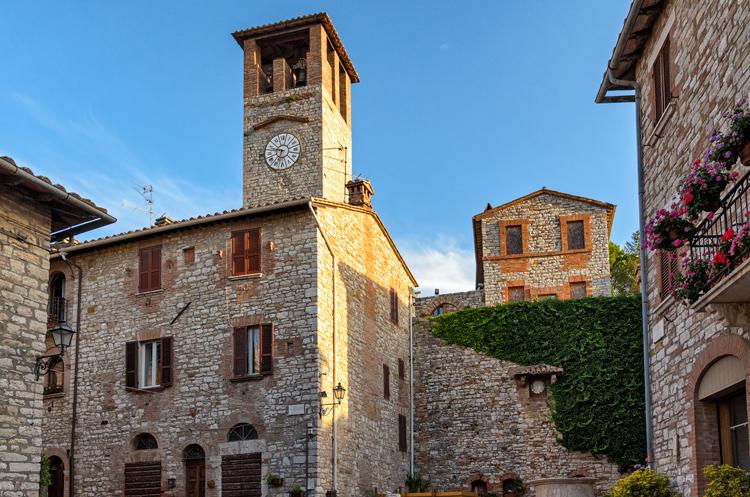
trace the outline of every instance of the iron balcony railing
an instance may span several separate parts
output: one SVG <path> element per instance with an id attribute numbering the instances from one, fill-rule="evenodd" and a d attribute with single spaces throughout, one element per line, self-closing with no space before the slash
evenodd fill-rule
<path id="1" fill-rule="evenodd" d="M 48 327 L 53 327 L 62 322 L 66 322 L 67 306 L 67 302 L 65 298 L 59 297 L 53 297 L 49 299 L 47 313 L 47 321 Z"/>
<path id="2" fill-rule="evenodd" d="M 747 214 L 750 210 L 750 170 L 724 195 L 720 207 L 712 216 L 708 216 L 699 224 L 690 240 L 690 256 L 692 260 L 713 258 L 722 244 L 722 238 L 729 229 L 733 229 L 735 233 L 750 220 Z M 729 273 L 748 257 L 744 256 L 733 260 L 719 271 L 712 271 L 708 283 L 708 288 L 710 288 Z"/>

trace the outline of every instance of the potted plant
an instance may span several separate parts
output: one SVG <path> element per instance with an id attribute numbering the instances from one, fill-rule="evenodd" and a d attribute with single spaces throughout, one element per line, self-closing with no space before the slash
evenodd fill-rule
<path id="1" fill-rule="evenodd" d="M 736 180 L 739 175 L 736 171 L 730 171 L 724 164 L 717 162 L 703 162 L 698 158 L 693 164 L 689 175 L 683 180 L 681 193 L 683 202 L 687 215 L 691 219 L 697 219 L 704 212 L 715 212 L 721 205 L 721 194 L 729 182 Z"/>
<path id="2" fill-rule="evenodd" d="M 657 250 L 657 249 L 670 251 L 678 248 L 685 244 L 691 237 L 695 229 L 693 225 L 687 220 L 683 216 L 686 211 L 684 207 L 677 208 L 673 203 L 671 210 L 661 209 L 657 211 L 654 217 L 648 222 L 644 228 L 646 237 L 644 244 L 652 250 Z"/>
<path id="3" fill-rule="evenodd" d="M 705 259 L 701 258 L 692 260 L 688 263 L 684 273 L 677 273 L 675 276 L 675 295 L 691 304 L 697 301 L 700 297 L 708 288 L 708 282 L 711 270 L 711 262 Z"/>
<path id="4" fill-rule="evenodd" d="M 283 478 L 282 478 L 277 475 L 270 473 L 265 478 L 267 483 L 269 487 L 279 487 L 283 486 L 283 482 L 284 482 Z"/>
<path id="5" fill-rule="evenodd" d="M 304 493 L 303 489 L 298 485 L 294 485 L 290 490 L 290 497 L 302 497 Z"/>
<path id="6" fill-rule="evenodd" d="M 743 98 L 736 102 L 736 105 L 730 117 L 728 116 L 730 120 L 730 130 L 734 135 L 738 144 L 738 152 L 741 162 L 746 166 L 750 166 L 750 109 L 747 104 L 747 99 Z"/>

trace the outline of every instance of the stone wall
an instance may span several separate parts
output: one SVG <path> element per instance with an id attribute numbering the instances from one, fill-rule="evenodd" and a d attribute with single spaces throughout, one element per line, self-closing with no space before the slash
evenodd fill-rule
<path id="1" fill-rule="evenodd" d="M 653 30 L 643 56 L 637 66 L 637 78 L 642 87 L 643 101 L 641 120 L 644 141 L 645 209 L 647 216 L 668 205 L 677 191 L 680 179 L 688 173 L 692 160 L 700 156 L 709 143 L 708 138 L 712 130 L 720 124 L 722 113 L 731 109 L 735 101 L 750 94 L 750 6 L 747 2 L 730 2 L 718 0 L 694 1 L 672 1 L 667 3 Z M 710 449 L 710 433 L 698 433 L 694 422 L 695 410 L 701 403 L 692 399 L 695 383 L 707 365 L 703 359 L 729 354 L 744 355 L 743 348 L 750 336 L 746 329 L 731 327 L 717 313 L 695 311 L 670 297 L 661 300 L 660 295 L 657 253 L 648 256 L 648 290 L 652 336 L 651 348 L 654 440 L 654 462 L 657 470 L 671 477 L 684 495 L 699 495 L 699 489 L 705 482 L 702 476 L 704 464 L 718 460 L 702 457 L 701 453 Z M 671 107 L 656 130 L 651 64 L 668 33 L 670 37 L 673 82 Z M 728 336 L 740 340 L 733 348 L 716 348 Z"/>
<path id="2" fill-rule="evenodd" d="M 483 256 L 485 302 L 487 306 L 509 301 L 507 287 L 524 287 L 526 299 L 534 299 L 546 295 L 554 295 L 558 298 L 570 298 L 570 283 L 585 282 L 587 295 L 611 295 L 608 248 L 609 232 L 606 208 L 586 202 L 566 198 L 550 193 L 542 194 L 480 215 Z M 580 250 L 569 250 L 563 246 L 563 239 L 566 235 L 565 220 L 583 220 L 587 246 Z M 519 255 L 505 255 L 503 234 L 506 225 L 519 225 L 523 226 L 524 253 Z"/>
<path id="3" fill-rule="evenodd" d="M 415 352 L 416 445 L 417 469 L 435 490 L 470 489 L 473 481 L 482 480 L 488 484 L 488 490 L 501 494 L 504 480 L 520 478 L 528 490 L 527 496 L 534 497 L 529 482 L 542 478 L 584 476 L 596 478 L 597 494 L 602 494 L 619 476 L 617 465 L 604 458 L 567 450 L 556 441 L 557 434 L 551 418 L 546 394 L 531 397 L 528 385 L 523 385 L 513 377 L 516 364 L 495 359 L 466 348 L 450 345 L 433 336 L 430 321 L 420 317 L 414 327 Z"/>
<path id="4" fill-rule="evenodd" d="M 415 303 L 416 316 L 428 316 L 433 314 L 437 308 L 442 306 L 443 312 L 452 312 L 468 308 L 476 308 L 484 305 L 484 292 L 481 290 L 472 290 L 474 291 L 452 293 L 418 298 Z"/>
<path id="5" fill-rule="evenodd" d="M 3 400 L 0 404 L 0 497 L 34 497 L 38 496 L 41 449 L 42 383 L 34 379 L 35 358 L 44 353 L 44 339 L 47 329 L 47 292 L 49 257 L 50 212 L 47 208 L 21 193 L 16 187 L 0 185 L 0 308 L 0 389 L 3 393 Z"/>

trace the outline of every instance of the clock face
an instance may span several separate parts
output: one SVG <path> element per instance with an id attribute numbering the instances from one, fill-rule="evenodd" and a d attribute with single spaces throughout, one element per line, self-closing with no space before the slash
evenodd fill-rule
<path id="1" fill-rule="evenodd" d="M 293 135 L 289 133 L 282 133 L 273 137 L 267 144 L 265 150 L 265 160 L 269 167 L 278 170 L 286 169 L 295 164 L 299 157 L 301 152 L 301 146 L 299 140 Z"/>
<path id="2" fill-rule="evenodd" d="M 537 379 L 531 382 L 530 389 L 533 394 L 538 395 L 544 392 L 546 387 L 545 381 L 543 380 Z"/>

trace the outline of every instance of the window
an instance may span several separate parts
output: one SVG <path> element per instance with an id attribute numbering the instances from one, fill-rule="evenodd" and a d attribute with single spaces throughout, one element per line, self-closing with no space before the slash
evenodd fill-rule
<path id="1" fill-rule="evenodd" d="M 676 276 L 679 272 L 679 260 L 678 256 L 675 252 L 659 251 L 658 255 L 660 267 L 660 295 L 663 300 L 674 292 L 676 280 Z"/>
<path id="2" fill-rule="evenodd" d="M 437 306 L 436 306 L 432 313 L 433 316 L 437 316 L 445 314 L 445 304 L 441 304 Z"/>
<path id="3" fill-rule="evenodd" d="M 156 440 L 152 434 L 146 433 L 141 433 L 135 437 L 133 445 L 134 450 L 148 450 L 157 449 L 158 445 Z"/>
<path id="4" fill-rule="evenodd" d="M 748 443 L 748 428 L 747 401 L 745 389 L 744 388 L 717 401 L 719 438 L 721 451 L 721 463 L 750 470 L 750 447 Z"/>
<path id="5" fill-rule="evenodd" d="M 667 37 L 653 65 L 652 71 L 655 100 L 654 98 L 655 121 L 658 122 L 671 100 L 670 52 L 670 41 Z"/>
<path id="6" fill-rule="evenodd" d="M 519 302 L 525 300 L 525 288 L 522 286 L 516 286 L 512 287 L 508 287 L 508 302 Z"/>
<path id="7" fill-rule="evenodd" d="M 237 276 L 258 273 L 261 271 L 261 244 L 260 229 L 249 229 L 251 230 L 238 231 L 232 232 L 232 275 Z"/>
<path id="8" fill-rule="evenodd" d="M 161 288 L 161 246 L 155 246 L 153 247 L 143 248 L 139 250 L 139 283 L 138 290 L 140 293 L 158 290 Z"/>
<path id="9" fill-rule="evenodd" d="M 398 426 L 399 448 L 399 452 L 407 452 L 407 438 L 406 415 L 398 415 Z"/>
<path id="10" fill-rule="evenodd" d="M 234 377 L 240 377 L 272 373 L 273 365 L 273 324 L 262 324 L 255 326 L 234 328 Z"/>
<path id="11" fill-rule="evenodd" d="M 390 318 L 391 322 L 397 325 L 399 324 L 398 307 L 398 296 L 395 289 L 391 288 L 390 291 Z"/>
<path id="12" fill-rule="evenodd" d="M 126 387 L 134 389 L 141 388 L 167 387 L 172 384 L 172 372 L 173 356 L 172 337 L 164 337 L 157 340 L 140 342 L 136 341 L 126 343 Z"/>
<path id="13" fill-rule="evenodd" d="M 48 318 L 48 326 L 53 327 L 59 323 L 66 321 L 65 311 L 66 311 L 65 288 L 65 275 L 59 272 L 54 274 L 50 280 L 49 287 Z"/>
<path id="14" fill-rule="evenodd" d="M 403 359 L 398 359 L 398 371 L 399 377 L 402 381 L 403 380 L 405 379 L 405 364 Z"/>
<path id="15" fill-rule="evenodd" d="M 487 483 L 480 479 L 478 480 L 474 480 L 471 484 L 471 491 L 480 496 L 487 495 Z"/>
<path id="16" fill-rule="evenodd" d="M 390 398 L 390 371 L 388 366 L 384 364 L 383 367 L 383 391 L 384 399 L 389 400 Z"/>
<path id="17" fill-rule="evenodd" d="M 195 263 L 195 247 L 188 247 L 183 249 L 183 257 L 185 264 L 186 264 L 190 265 Z"/>
<path id="18" fill-rule="evenodd" d="M 586 297 L 586 282 L 574 282 L 570 284 L 570 297 L 573 299 L 578 299 Z"/>
<path id="19" fill-rule="evenodd" d="M 229 431 L 226 439 L 230 442 L 237 441 L 254 440 L 258 438 L 257 430 L 251 425 L 247 423 L 239 423 L 232 427 Z"/>
<path id="20" fill-rule="evenodd" d="M 64 368 L 63 358 L 57 357 L 52 359 L 51 359 L 44 389 L 44 395 L 49 395 L 63 392 Z"/>
<path id="21" fill-rule="evenodd" d="M 585 248 L 584 225 L 584 222 L 579 220 L 580 221 L 571 221 L 567 222 L 567 240 L 568 250 L 577 250 Z"/>
<path id="22" fill-rule="evenodd" d="M 505 229 L 506 255 L 523 254 L 523 242 L 522 227 L 518 224 L 513 226 L 506 226 Z"/>

